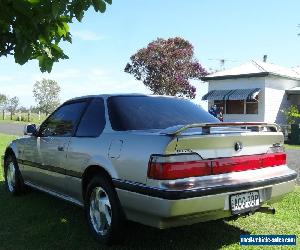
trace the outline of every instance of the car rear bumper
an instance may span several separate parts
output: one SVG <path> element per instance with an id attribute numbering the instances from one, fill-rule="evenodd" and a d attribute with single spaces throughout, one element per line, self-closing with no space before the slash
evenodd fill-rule
<path id="1" fill-rule="evenodd" d="M 162 187 L 149 187 L 145 185 L 114 180 L 118 195 L 128 219 L 159 228 L 163 228 L 191 224 L 202 221 L 214 220 L 231 216 L 229 201 L 229 196 L 232 194 L 241 193 L 255 190 L 259 191 L 260 199 L 260 205 L 273 203 L 277 201 L 284 195 L 293 191 L 297 174 L 286 166 L 240 172 L 223 175 L 214 176 L 210 178 L 194 181 L 195 186 L 191 188 L 185 188 L 185 182 L 180 182 L 175 185 L 171 183 Z"/>

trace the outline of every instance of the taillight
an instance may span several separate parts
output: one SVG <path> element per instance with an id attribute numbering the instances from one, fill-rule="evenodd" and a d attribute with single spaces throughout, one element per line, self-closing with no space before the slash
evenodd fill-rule
<path id="1" fill-rule="evenodd" d="M 168 180 L 210 175 L 227 173 L 258 169 L 261 168 L 277 166 L 286 164 L 286 155 L 283 151 L 279 153 L 271 153 L 256 155 L 231 157 L 212 159 L 202 160 L 200 156 L 196 154 L 169 155 L 155 155 L 151 156 L 148 167 L 148 178 L 160 180 Z"/>
<path id="2" fill-rule="evenodd" d="M 232 172 L 244 171 L 248 170 L 255 169 L 262 167 L 262 163 L 260 157 L 260 155 L 255 155 L 253 156 L 232 157 L 226 158 L 221 158 L 213 160 L 212 159 L 212 164 L 213 174 L 218 174 Z"/>
<path id="3" fill-rule="evenodd" d="M 258 155 L 244 156 L 225 158 L 221 158 L 213 160 L 212 161 L 212 170 L 213 174 L 219 174 L 233 172 L 243 171 L 274 166 L 285 165 L 286 163 L 286 154 L 284 153 L 273 153 L 269 154 L 264 154 Z"/>
<path id="4" fill-rule="evenodd" d="M 211 173 L 211 160 L 203 160 L 196 154 L 187 154 L 185 155 L 179 155 L 165 156 L 155 155 L 150 158 L 148 169 L 148 177 L 153 179 L 166 180 L 185 178 L 192 177 L 210 175 Z"/>
<path id="5" fill-rule="evenodd" d="M 281 165 L 285 165 L 286 163 L 286 154 L 284 153 L 274 153 L 272 154 L 266 154 L 264 158 L 263 159 L 263 163 L 262 163 L 264 167 L 275 166 Z"/>

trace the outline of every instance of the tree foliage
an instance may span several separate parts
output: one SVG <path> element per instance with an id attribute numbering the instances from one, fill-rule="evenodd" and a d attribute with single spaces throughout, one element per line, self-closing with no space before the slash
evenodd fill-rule
<path id="1" fill-rule="evenodd" d="M 196 88 L 189 83 L 189 79 L 198 79 L 208 73 L 206 71 L 194 57 L 194 48 L 190 42 L 181 38 L 177 37 L 175 38 L 170 38 L 166 40 L 159 38 L 151 43 L 145 48 L 140 49 L 138 52 L 130 57 L 131 62 L 126 65 L 125 71 L 133 75 L 138 80 L 142 80 L 145 85 L 155 94 L 163 95 L 182 96 L 190 98 L 195 98 L 196 92 Z"/>
<path id="2" fill-rule="evenodd" d="M 6 95 L 2 94 L 0 94 L 0 107 L 1 109 L 5 108 L 6 104 L 7 104 L 8 98 Z"/>
<path id="3" fill-rule="evenodd" d="M 11 114 L 11 116 L 15 113 L 19 105 L 19 99 L 16 95 L 15 97 L 9 98 L 7 101 L 6 108 Z"/>
<path id="4" fill-rule="evenodd" d="M 32 59 L 37 59 L 42 72 L 51 71 L 53 64 L 59 60 L 68 58 L 58 44 L 62 41 L 72 41 L 68 23 L 72 23 L 75 17 L 80 22 L 89 7 L 93 6 L 96 12 L 105 12 L 107 3 L 111 4 L 112 0 L 62 0 L 58 1 L 48 0 L 0 0 L 0 56 L 14 55 L 15 62 L 22 65 Z"/>
<path id="5" fill-rule="evenodd" d="M 47 115 L 55 110 L 55 108 L 59 106 L 60 102 L 59 98 L 60 88 L 59 84 L 56 81 L 47 79 L 42 79 L 41 81 L 37 81 L 34 85 L 33 92 L 33 94 L 37 103 L 39 110 Z"/>
<path id="6" fill-rule="evenodd" d="M 286 119 L 288 124 L 294 124 L 296 120 L 296 119 L 300 118 L 300 113 L 296 105 L 291 105 L 290 107 L 285 110 L 284 109 L 284 113 L 286 117 Z"/>

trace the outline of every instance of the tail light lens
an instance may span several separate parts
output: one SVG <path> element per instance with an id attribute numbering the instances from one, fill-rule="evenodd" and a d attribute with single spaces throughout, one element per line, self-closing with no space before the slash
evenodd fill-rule
<path id="1" fill-rule="evenodd" d="M 196 154 L 186 155 L 158 156 L 151 156 L 148 167 L 148 178 L 162 180 L 168 180 L 195 177 L 234 172 L 250 170 L 281 165 L 286 165 L 286 155 L 283 151 L 278 153 L 270 153 L 257 155 L 222 158 L 202 160 L 200 156 Z"/>
<path id="2" fill-rule="evenodd" d="M 164 180 L 171 179 L 177 179 L 191 177 L 209 175 L 211 174 L 211 160 L 203 160 L 196 154 L 192 154 L 190 155 L 183 155 L 161 156 L 151 156 L 148 167 L 148 177 L 154 179 Z"/>
<path id="3" fill-rule="evenodd" d="M 286 163 L 286 154 L 284 153 L 274 153 L 272 154 L 266 154 L 266 155 L 263 159 L 263 163 L 261 164 L 265 167 L 276 166 L 281 165 L 285 165 Z"/>
<path id="4" fill-rule="evenodd" d="M 271 154 L 266 154 L 246 156 L 235 157 L 227 158 L 223 158 L 212 160 L 212 164 L 213 174 L 218 174 L 234 172 L 250 170 L 261 168 L 269 167 L 273 166 L 277 166 L 286 164 L 286 154 L 284 153 L 269 153 Z"/>

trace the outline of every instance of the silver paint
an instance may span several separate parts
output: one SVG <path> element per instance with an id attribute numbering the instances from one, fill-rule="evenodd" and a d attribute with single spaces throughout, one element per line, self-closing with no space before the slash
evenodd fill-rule
<path id="1" fill-rule="evenodd" d="M 13 150 L 17 159 L 25 160 L 46 165 L 53 165 L 62 169 L 66 172 L 74 171 L 81 176 L 93 165 L 106 171 L 111 178 L 130 181 L 157 188 L 177 189 L 185 185 L 189 188 L 196 188 L 200 186 L 224 185 L 236 182 L 240 183 L 258 180 L 266 180 L 275 176 L 283 176 L 292 170 L 285 166 L 228 174 L 190 178 L 168 181 L 160 181 L 147 178 L 148 162 L 151 154 L 173 154 L 191 152 L 199 154 L 203 159 L 267 153 L 270 147 L 275 144 L 283 145 L 283 134 L 279 132 L 251 132 L 239 129 L 229 131 L 224 130 L 214 134 L 184 133 L 180 135 L 171 134 L 178 128 L 166 129 L 163 134 L 161 130 L 141 131 L 113 131 L 109 121 L 106 100 L 110 95 L 102 95 L 105 102 L 106 125 L 101 135 L 96 138 L 72 137 L 52 137 L 44 138 L 32 136 L 27 136 L 13 141 L 8 147 Z M 117 189 L 117 193 L 127 218 L 131 220 L 161 228 L 180 225 L 226 217 L 230 215 L 228 208 L 228 193 L 173 201 L 157 198 Z M 83 205 L 82 181 L 80 177 L 70 176 L 33 167 L 19 163 L 19 168 L 26 184 L 55 196 L 72 202 L 79 205 Z M 263 202 L 272 202 L 294 189 L 294 181 L 271 186 L 259 188 Z M 239 152 L 235 151 L 233 146 L 236 141 L 243 143 L 243 150 Z M 58 150 L 59 145 L 64 147 L 63 151 Z"/>

